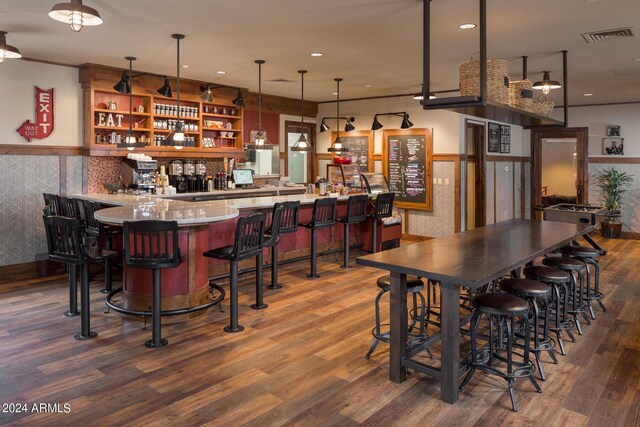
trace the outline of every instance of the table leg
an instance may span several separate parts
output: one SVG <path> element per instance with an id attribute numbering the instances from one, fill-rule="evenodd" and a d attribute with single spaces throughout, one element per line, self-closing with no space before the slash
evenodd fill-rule
<path id="1" fill-rule="evenodd" d="M 390 357 L 389 376 L 391 381 L 398 383 L 404 382 L 407 377 L 407 373 L 406 368 L 401 364 L 406 355 L 407 336 L 408 324 L 407 319 L 408 315 L 406 297 L 406 274 L 391 272 L 390 303 Z"/>
<path id="2" fill-rule="evenodd" d="M 458 399 L 459 360 L 460 328 L 460 287 L 453 285 L 443 283 L 441 285 L 441 399 L 448 403 L 455 403 Z"/>

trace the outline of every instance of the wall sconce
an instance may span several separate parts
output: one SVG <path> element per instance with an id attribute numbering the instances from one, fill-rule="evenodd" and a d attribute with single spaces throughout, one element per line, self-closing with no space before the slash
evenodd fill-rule
<path id="1" fill-rule="evenodd" d="M 378 113 L 374 115 L 374 119 L 370 130 L 380 130 L 383 126 L 378 120 L 378 116 L 382 116 L 389 115 L 401 117 L 403 118 L 401 125 L 401 129 L 407 129 L 412 127 L 413 123 L 409 120 L 409 116 L 407 112 L 396 112 L 392 113 Z"/>

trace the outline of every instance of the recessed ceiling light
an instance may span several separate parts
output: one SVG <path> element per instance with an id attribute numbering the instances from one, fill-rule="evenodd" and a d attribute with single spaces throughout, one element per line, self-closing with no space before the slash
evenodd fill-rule
<path id="1" fill-rule="evenodd" d="M 216 70 L 215 73 L 218 74 L 226 74 L 226 71 L 222 70 Z"/>
<path id="2" fill-rule="evenodd" d="M 371 84 L 367 84 L 363 86 L 366 88 L 370 88 L 373 86 Z"/>
<path id="3" fill-rule="evenodd" d="M 640 62 L 640 57 L 638 58 L 634 58 L 634 61 L 636 61 Z"/>
<path id="4" fill-rule="evenodd" d="M 464 30 L 473 29 L 477 27 L 477 25 L 472 23 L 466 23 L 459 25 L 459 28 Z"/>
<path id="5" fill-rule="evenodd" d="M 339 94 L 337 93 L 339 92 L 332 92 L 332 96 L 333 94 L 334 96 Z"/>
<path id="6" fill-rule="evenodd" d="M 186 69 L 190 67 L 189 65 L 185 64 L 183 64 L 182 67 L 184 69 Z"/>
<path id="7" fill-rule="evenodd" d="M 583 96 L 587 97 L 592 96 L 594 95 L 591 93 L 584 93 Z"/>
<path id="8" fill-rule="evenodd" d="M 324 55 L 323 54 L 322 52 L 314 52 L 310 53 L 310 56 L 316 57 L 320 57 Z"/>

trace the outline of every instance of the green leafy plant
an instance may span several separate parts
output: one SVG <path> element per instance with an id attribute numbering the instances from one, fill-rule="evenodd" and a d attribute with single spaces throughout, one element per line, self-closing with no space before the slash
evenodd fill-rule
<path id="1" fill-rule="evenodd" d="M 609 222 L 615 222 L 621 216 L 622 200 L 622 194 L 626 191 L 633 181 L 633 175 L 624 172 L 620 172 L 612 167 L 610 168 L 605 168 L 597 172 L 596 178 L 598 187 L 601 193 L 601 198 L 603 206 L 609 211 L 607 217 Z"/>

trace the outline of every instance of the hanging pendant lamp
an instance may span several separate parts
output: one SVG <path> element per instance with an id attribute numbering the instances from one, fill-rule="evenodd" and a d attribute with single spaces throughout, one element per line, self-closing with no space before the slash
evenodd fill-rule
<path id="1" fill-rule="evenodd" d="M 301 119 L 300 136 L 298 140 L 291 149 L 291 151 L 295 151 L 304 152 L 311 151 L 311 146 L 305 135 L 304 122 L 304 76 L 307 72 L 307 70 L 298 70 L 298 72 L 301 76 Z"/>
<path id="2" fill-rule="evenodd" d="M 549 71 L 543 71 L 543 80 L 535 82 L 532 87 L 533 89 L 542 90 L 543 94 L 545 95 L 549 94 L 550 90 L 557 89 L 562 87 L 558 81 L 551 80 Z"/>
<path id="3" fill-rule="evenodd" d="M 53 6 L 48 15 L 55 20 L 69 25 L 73 31 L 78 32 L 85 26 L 94 26 L 101 25 L 103 22 L 97 10 L 82 4 L 82 0 L 71 0 L 70 3 L 59 3 Z"/>
<path id="4" fill-rule="evenodd" d="M 132 90 L 132 62 L 136 60 L 137 58 L 130 56 L 124 58 L 129 61 L 129 73 L 123 72 L 120 82 L 114 86 L 114 89 L 121 93 L 129 94 L 129 126 L 124 143 L 118 143 L 117 148 L 126 148 L 131 151 L 138 147 L 142 147 L 146 145 L 143 143 L 138 143 L 132 128 L 133 120 Z"/>
<path id="5" fill-rule="evenodd" d="M 164 75 L 164 82 L 163 86 L 158 89 L 157 90 L 158 93 L 165 97 L 170 98 L 172 97 L 172 91 L 169 82 L 168 78 Z"/>
<path id="6" fill-rule="evenodd" d="M 259 81 L 258 104 L 258 129 L 255 135 L 247 146 L 248 149 L 265 149 L 271 147 L 266 147 L 268 143 L 265 133 L 262 127 L 262 100 L 261 81 L 262 81 L 261 74 L 261 67 L 267 61 L 261 60 L 255 60 L 254 62 L 258 64 L 259 70 Z"/>
<path id="7" fill-rule="evenodd" d="M 328 149 L 328 152 L 339 154 L 343 152 L 348 152 L 351 150 L 347 147 L 344 147 L 338 131 L 336 139 Z M 336 104 L 337 111 L 336 116 L 336 123 L 337 127 L 339 126 L 340 114 L 339 106 L 340 98 L 340 82 L 344 79 L 340 78 L 334 78 L 334 81 L 336 81 L 337 88 L 336 93 L 337 97 Z M 348 119 L 346 123 L 351 123 Z M 347 127 L 345 124 L 345 132 Z M 350 129 L 352 130 L 356 128 Z"/>
<path id="8" fill-rule="evenodd" d="M 176 88 L 177 96 L 177 121 L 173 130 L 166 138 L 163 142 L 163 145 L 172 146 L 178 150 L 182 149 L 184 146 L 185 135 L 182 123 L 180 119 L 180 47 L 180 41 L 186 37 L 181 34 L 172 34 L 171 37 L 176 40 L 177 44 L 177 84 Z M 165 82 L 165 84 L 169 82 Z"/>
<path id="9" fill-rule="evenodd" d="M 206 102 L 213 103 L 214 99 L 211 88 L 211 85 L 208 84 L 206 87 L 207 88 L 201 87 L 202 92 L 200 96 L 202 100 Z"/>
<path id="10" fill-rule="evenodd" d="M 3 31 L 0 31 L 0 63 L 4 63 L 8 59 L 18 59 L 22 57 L 22 56 L 19 50 L 13 46 L 6 44 L 6 36 L 7 32 Z"/>
<path id="11" fill-rule="evenodd" d="M 238 92 L 236 98 L 231 102 L 235 105 L 242 108 L 246 105 L 245 104 L 244 99 L 242 93 L 240 89 L 238 89 Z"/>

